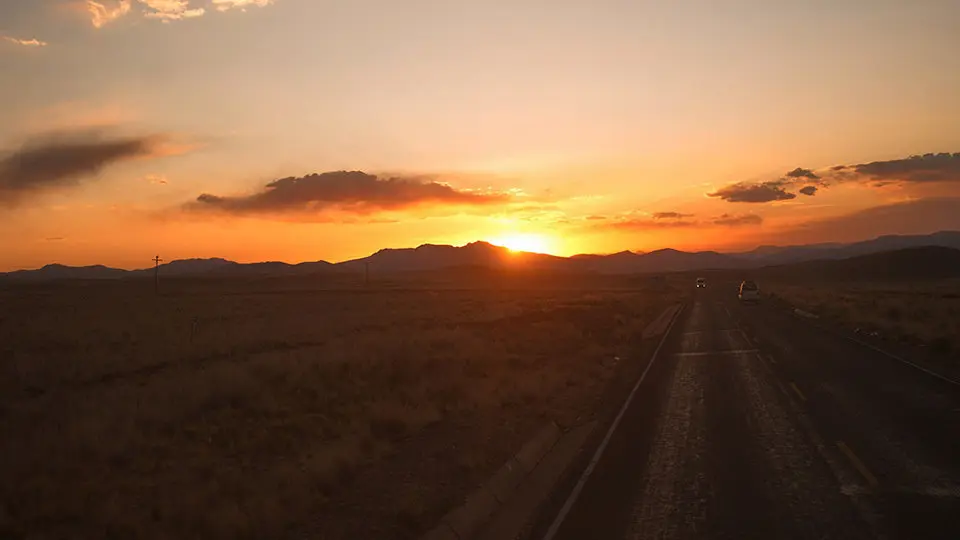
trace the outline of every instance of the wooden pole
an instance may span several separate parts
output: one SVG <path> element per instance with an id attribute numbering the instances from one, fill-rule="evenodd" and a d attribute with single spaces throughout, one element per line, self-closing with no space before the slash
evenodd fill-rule
<path id="1" fill-rule="evenodd" d="M 154 258 L 155 266 L 155 294 L 159 294 L 159 265 L 162 260 L 158 255 Z"/>

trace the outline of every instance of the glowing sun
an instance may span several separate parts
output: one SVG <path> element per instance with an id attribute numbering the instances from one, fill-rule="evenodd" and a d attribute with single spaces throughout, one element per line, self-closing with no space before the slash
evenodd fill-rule
<path id="1" fill-rule="evenodd" d="M 551 240 L 544 235 L 528 233 L 521 234 L 510 234 L 489 240 L 491 244 L 498 245 L 507 248 L 512 251 L 519 252 L 550 253 L 552 246 Z"/>

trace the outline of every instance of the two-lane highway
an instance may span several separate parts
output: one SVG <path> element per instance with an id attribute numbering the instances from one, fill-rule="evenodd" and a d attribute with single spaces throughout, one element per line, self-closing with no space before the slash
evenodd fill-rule
<path id="1" fill-rule="evenodd" d="M 672 326 L 635 397 L 592 468 L 580 478 L 581 487 L 560 495 L 535 532 L 538 537 L 565 539 L 604 538 L 670 539 L 783 538 L 809 539 L 904 538 L 960 538 L 960 501 L 955 490 L 960 481 L 957 421 L 960 410 L 959 389 L 836 334 L 825 331 L 767 305 L 740 306 L 731 285 L 698 290 Z"/>

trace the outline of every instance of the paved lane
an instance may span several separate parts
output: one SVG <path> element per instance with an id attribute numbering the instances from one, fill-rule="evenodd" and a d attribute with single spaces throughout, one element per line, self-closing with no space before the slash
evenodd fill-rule
<path id="1" fill-rule="evenodd" d="M 758 347 L 739 327 L 737 308 L 716 291 L 700 291 L 678 319 L 641 390 L 643 398 L 633 402 L 597 467 L 557 531 L 556 538 L 570 539 L 593 538 L 719 539 L 748 538 L 871 538 L 871 531 L 858 506 L 843 493 L 826 446 L 806 420 L 800 406 L 764 360 Z"/>
<path id="2" fill-rule="evenodd" d="M 788 381 L 804 394 L 803 407 L 824 439 L 830 441 L 839 467 L 848 467 L 855 473 L 842 481 L 842 490 L 851 496 L 866 515 L 872 516 L 873 525 L 878 534 L 892 538 L 960 538 L 960 386 L 947 383 L 844 337 L 822 323 L 801 319 L 769 305 L 731 307 L 734 317 L 741 319 L 743 328 L 758 340 L 760 348 L 779 380 Z"/>

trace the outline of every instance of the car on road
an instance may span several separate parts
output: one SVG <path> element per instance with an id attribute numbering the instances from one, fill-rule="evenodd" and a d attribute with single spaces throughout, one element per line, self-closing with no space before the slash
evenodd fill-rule
<path id="1" fill-rule="evenodd" d="M 753 280 L 743 280 L 739 287 L 738 297 L 741 302 L 759 302 L 760 298 L 760 288 Z"/>
<path id="2" fill-rule="evenodd" d="M 696 283 L 696 287 L 699 288 L 705 288 L 706 286 L 706 282 L 705 278 L 700 277 L 702 278 L 697 278 Z"/>

